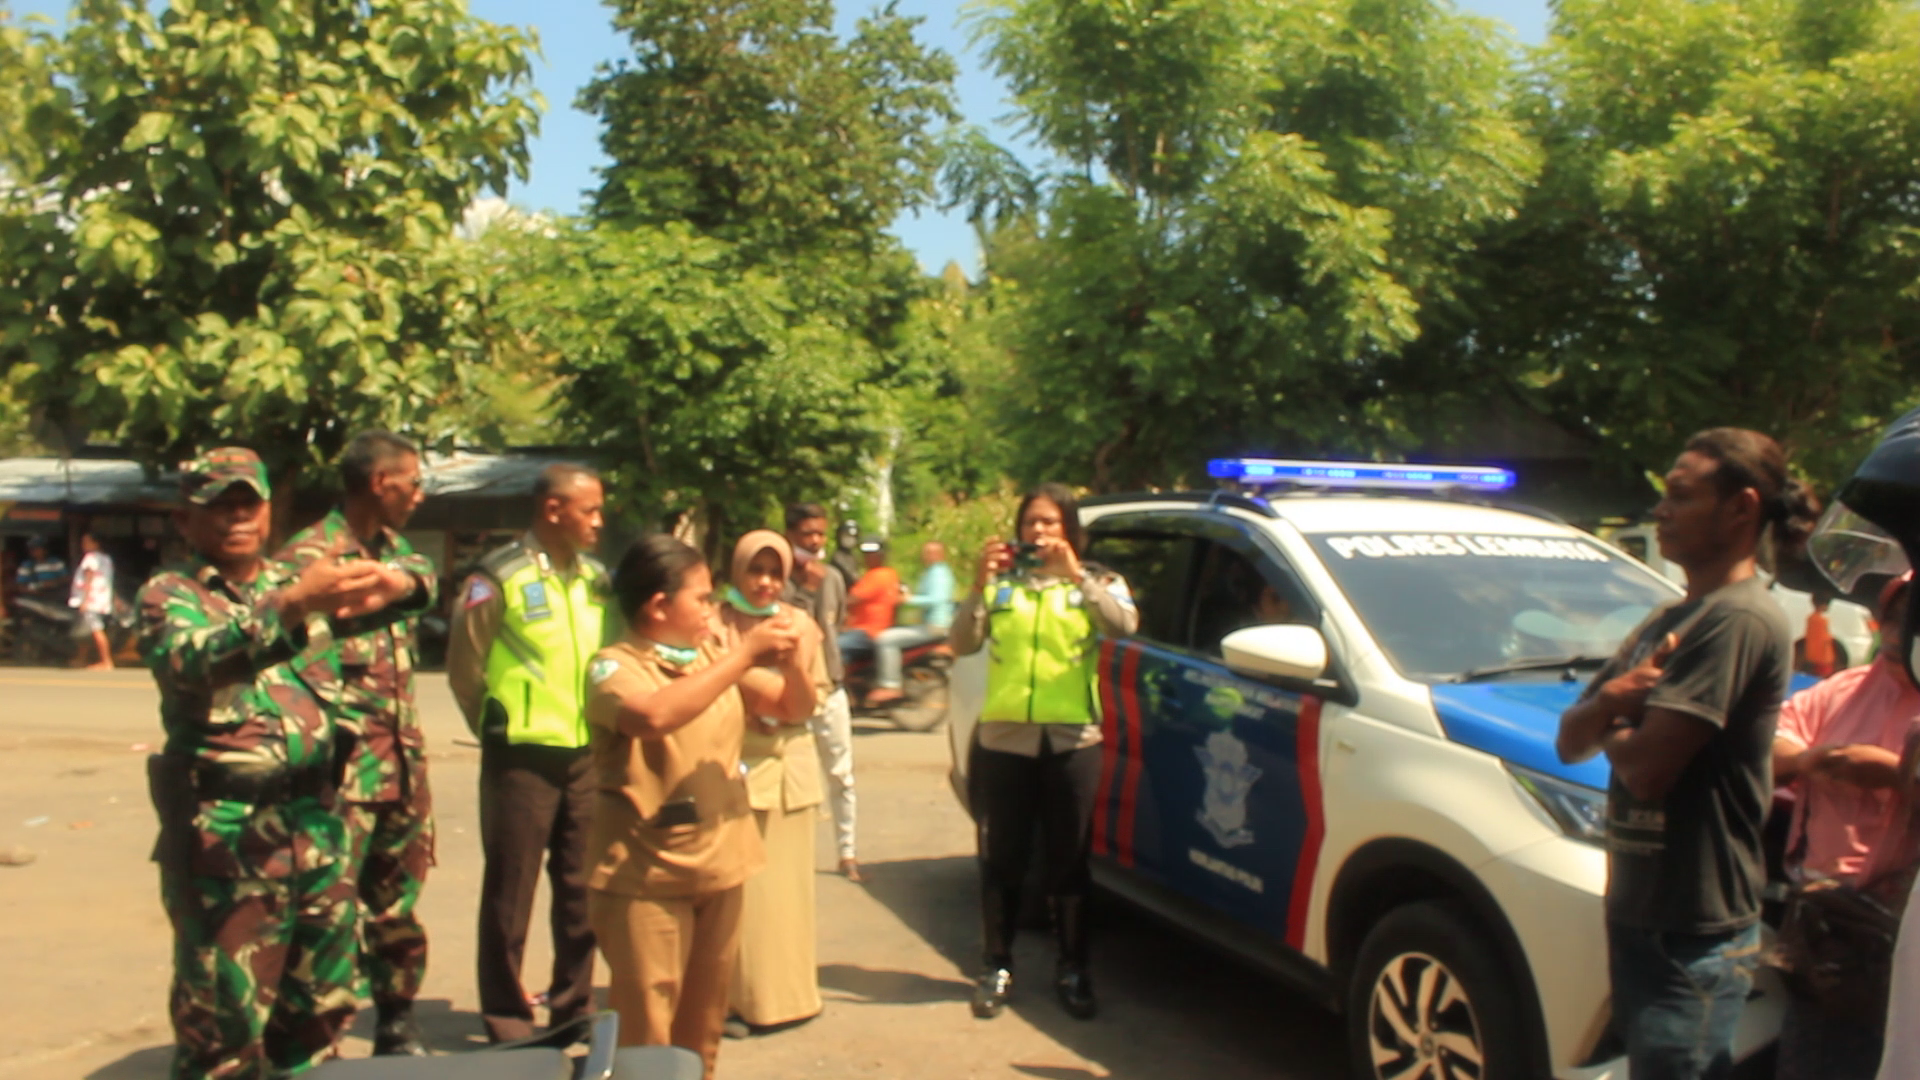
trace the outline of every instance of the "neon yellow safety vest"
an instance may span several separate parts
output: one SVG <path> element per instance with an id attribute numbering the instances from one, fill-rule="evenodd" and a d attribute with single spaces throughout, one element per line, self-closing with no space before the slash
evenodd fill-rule
<path id="1" fill-rule="evenodd" d="M 586 669 L 593 655 L 605 642 L 608 573 L 598 561 L 579 555 L 571 580 L 552 571 L 547 556 L 517 542 L 487 555 L 480 566 L 498 585 L 504 605 L 503 617 L 486 660 L 486 696 L 500 707 L 483 710 L 482 741 L 581 749 L 589 743 L 589 730 L 584 714 Z"/>
<path id="2" fill-rule="evenodd" d="M 1027 583 L 1004 580 L 987 585 L 984 596 L 989 613 L 989 682 L 981 721 L 1056 724 L 1099 723 L 1096 632 L 1079 582 L 1062 582 L 1039 588 Z"/>

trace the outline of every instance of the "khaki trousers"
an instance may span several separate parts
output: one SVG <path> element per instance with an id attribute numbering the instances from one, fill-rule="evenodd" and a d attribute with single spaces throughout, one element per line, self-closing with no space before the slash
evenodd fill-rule
<path id="1" fill-rule="evenodd" d="M 590 890 L 589 919 L 611 972 L 609 1002 L 620 1018 L 620 1045 L 676 1045 L 702 1054 L 707 1078 L 713 1077 L 727 1009 L 729 984 L 737 954 L 744 887 L 682 898 L 655 900 Z"/>

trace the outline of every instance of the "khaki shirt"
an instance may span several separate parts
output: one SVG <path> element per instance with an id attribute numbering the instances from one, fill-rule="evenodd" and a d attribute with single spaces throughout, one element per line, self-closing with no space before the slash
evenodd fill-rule
<path id="1" fill-rule="evenodd" d="M 722 891 L 742 883 L 765 864 L 765 853 L 749 810 L 740 758 L 746 717 L 739 689 L 729 688 L 697 718 L 672 732 L 641 737 L 622 733 L 617 727 L 621 703 L 644 700 L 677 678 L 712 664 L 722 654 L 710 643 L 686 670 L 659 661 L 651 647 L 624 642 L 599 651 L 590 668 L 586 715 L 592 731 L 591 754 L 598 791 L 588 846 L 591 888 L 629 896 L 667 898 Z M 699 821 L 694 824 L 662 825 L 655 823 L 664 804 L 691 799 Z"/>
<path id="2" fill-rule="evenodd" d="M 741 756 L 747 771 L 748 800 L 754 811 L 791 811 L 819 805 L 823 801 L 822 770 L 815 741 L 808 723 L 790 725 L 768 718 L 750 717 L 746 720 Z M 819 626 L 803 612 L 797 612 L 808 620 L 802 647 L 808 653 L 804 664 L 814 684 L 815 700 L 822 706 L 834 687 L 826 668 Z M 730 650 L 763 619 L 722 604 L 720 610 L 721 632 L 717 646 L 722 653 Z"/>

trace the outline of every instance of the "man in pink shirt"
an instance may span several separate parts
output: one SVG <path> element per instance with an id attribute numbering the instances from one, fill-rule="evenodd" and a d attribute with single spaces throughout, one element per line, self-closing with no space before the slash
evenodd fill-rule
<path id="1" fill-rule="evenodd" d="M 1907 650 L 1903 629 L 1910 574 L 1889 584 L 1880 597 L 1879 618 L 1885 640 L 1873 663 L 1842 671 L 1790 698 L 1782 708 L 1774 741 L 1773 762 L 1776 784 L 1793 787 L 1798 797 L 1788 848 L 1789 872 L 1800 882 L 1828 877 L 1853 884 L 1888 826 L 1888 814 L 1899 779 L 1900 754 L 1909 733 L 1920 723 L 1920 695 L 1901 662 Z M 1871 1080 L 1880 1056 L 1882 1017 L 1836 1018 L 1817 1014 L 1811 1004 L 1791 997 L 1780 1040 L 1777 1080 L 1819 1076 L 1825 1080 Z"/>
<path id="2" fill-rule="evenodd" d="M 1850 881 L 1859 873 L 1884 829 L 1898 774 L 1899 757 L 1908 733 L 1920 722 L 1920 696 L 1900 662 L 1906 644 L 1898 639 L 1907 598 L 1907 579 L 1889 584 L 1880 603 L 1880 621 L 1886 640 L 1873 663 L 1843 671 L 1789 699 L 1783 707 L 1776 732 L 1773 761 L 1776 785 L 1794 787 L 1799 797 L 1788 851 L 1795 854 L 1804 842 L 1793 869 L 1800 878 L 1827 877 Z"/>

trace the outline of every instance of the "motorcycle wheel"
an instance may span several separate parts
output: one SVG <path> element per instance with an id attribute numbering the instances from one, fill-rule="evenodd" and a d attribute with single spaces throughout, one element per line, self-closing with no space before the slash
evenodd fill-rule
<path id="1" fill-rule="evenodd" d="M 946 721 L 949 705 L 949 677 L 945 667 L 928 664 L 911 667 L 904 672 L 903 699 L 891 709 L 890 718 L 902 730 L 919 733 L 933 731 Z"/>

